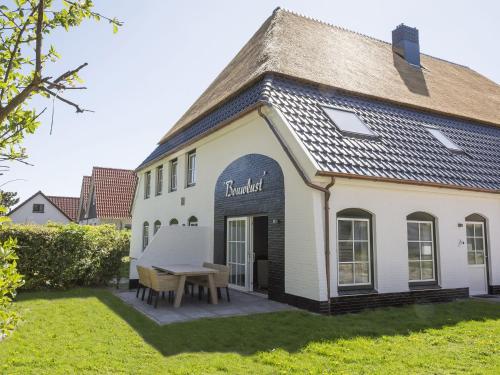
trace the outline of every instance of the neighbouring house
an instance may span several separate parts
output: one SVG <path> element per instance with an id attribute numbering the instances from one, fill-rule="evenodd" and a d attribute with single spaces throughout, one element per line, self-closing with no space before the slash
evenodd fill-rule
<path id="1" fill-rule="evenodd" d="M 91 176 L 83 176 L 80 194 L 79 203 L 78 216 L 78 220 L 79 222 L 85 219 L 85 216 L 86 212 L 89 193 L 90 188 Z"/>
<path id="2" fill-rule="evenodd" d="M 52 196 L 48 196 L 39 191 L 21 203 L 8 214 L 12 222 L 22 224 L 45 224 L 48 222 L 62 223 L 77 222 L 78 207 L 80 198 L 74 197 Z"/>
<path id="3" fill-rule="evenodd" d="M 80 206 L 78 215 L 80 224 L 98 225 L 101 224 L 114 224 L 118 229 L 131 228 L 131 209 L 136 183 L 136 176 L 134 170 L 94 167 L 91 176 L 83 176 L 80 198 Z"/>
<path id="4" fill-rule="evenodd" d="M 146 253 L 172 247 L 169 236 L 177 238 L 183 230 L 189 236 L 189 225 L 207 228 L 208 240 L 195 250 L 208 255 L 206 260 L 229 265 L 231 287 L 241 290 L 267 292 L 268 298 L 322 313 L 341 313 L 371 307 L 449 300 L 477 294 L 500 293 L 500 86 L 472 69 L 422 53 L 417 29 L 400 24 L 393 30 L 392 44 L 278 8 L 201 96 L 159 142 L 155 150 L 137 167 L 138 181 L 132 215 L 131 257 L 140 259 L 131 263 L 130 286 L 137 284 L 136 265 Z M 176 263 L 176 258 L 165 255 L 165 263 Z"/>

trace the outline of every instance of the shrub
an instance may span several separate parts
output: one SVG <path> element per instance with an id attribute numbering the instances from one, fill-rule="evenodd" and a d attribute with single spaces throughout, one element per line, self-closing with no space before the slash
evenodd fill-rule
<path id="1" fill-rule="evenodd" d="M 85 226 L 74 224 L 49 224 L 47 225 L 13 225 L 0 227 L 0 241 L 10 237 L 17 239 L 18 247 L 18 269 L 24 275 L 26 283 L 23 289 L 67 288 L 77 286 L 96 286 L 105 285 L 113 278 L 119 276 L 122 268 L 122 260 L 129 252 L 130 231 L 118 231 L 113 225 Z"/>
<path id="2" fill-rule="evenodd" d="M 23 280 L 21 275 L 17 272 L 16 265 L 17 256 L 15 252 L 16 246 L 16 241 L 10 238 L 0 243 L 0 341 L 12 331 L 14 330 L 19 319 L 19 315 L 14 311 L 11 308 L 12 299 L 15 297 L 17 288 L 23 285 Z"/>

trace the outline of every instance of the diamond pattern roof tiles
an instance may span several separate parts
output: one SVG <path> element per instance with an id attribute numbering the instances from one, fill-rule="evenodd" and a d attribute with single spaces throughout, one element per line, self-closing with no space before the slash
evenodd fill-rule
<path id="1" fill-rule="evenodd" d="M 268 74 L 265 78 L 218 107 L 210 113 L 157 147 L 138 168 L 142 168 L 183 145 L 193 138 L 202 136 L 222 122 L 227 121 L 260 102 L 267 103 L 278 109 L 319 166 L 321 172 L 357 175 L 374 178 L 386 178 L 489 190 L 500 191 L 500 128 L 441 115 L 436 115 L 374 99 L 345 94 L 338 90 L 310 85 L 280 76 Z M 378 138 L 357 138 L 343 135 L 323 111 L 322 105 L 352 111 L 377 134 Z M 428 132 L 427 126 L 435 127 L 464 150 L 463 154 L 450 151 Z"/>

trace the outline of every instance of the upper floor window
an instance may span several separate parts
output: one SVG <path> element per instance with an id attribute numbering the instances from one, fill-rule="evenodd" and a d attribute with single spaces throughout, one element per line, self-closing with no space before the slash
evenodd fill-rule
<path id="1" fill-rule="evenodd" d="M 176 191 L 177 189 L 177 167 L 178 163 L 177 159 L 174 159 L 170 161 L 170 167 L 169 186 L 169 190 L 172 191 Z"/>
<path id="2" fill-rule="evenodd" d="M 35 213 L 44 213 L 44 204 L 33 204 L 33 208 L 32 212 Z"/>
<path id="3" fill-rule="evenodd" d="M 156 234 L 160 228 L 161 226 L 161 222 L 158 220 L 157 219 L 154 223 L 153 234 Z"/>
<path id="4" fill-rule="evenodd" d="M 323 109 L 332 122 L 336 125 L 340 132 L 347 136 L 369 137 L 372 138 L 377 137 L 377 134 L 373 131 L 352 111 L 327 107 L 323 107 Z"/>
<path id="5" fill-rule="evenodd" d="M 149 224 L 147 221 L 143 223 L 143 233 L 142 250 L 143 250 L 148 246 L 149 242 Z"/>
<path id="6" fill-rule="evenodd" d="M 191 216 L 190 218 L 189 216 L 188 222 L 188 226 L 198 226 L 198 221 L 197 217 L 193 216 Z"/>
<path id="7" fill-rule="evenodd" d="M 433 216 L 426 213 L 418 212 L 407 216 L 407 223 L 408 256 L 409 268 L 409 282 L 436 282 L 435 235 L 435 221 Z"/>
<path id="8" fill-rule="evenodd" d="M 190 152 L 189 152 L 187 156 L 187 187 L 194 186 L 196 183 L 196 151 L 194 150 Z"/>
<path id="9" fill-rule="evenodd" d="M 155 193 L 156 195 L 160 195 L 162 194 L 163 186 L 163 165 L 161 165 L 156 168 L 156 180 Z"/>
<path id="10" fill-rule="evenodd" d="M 145 174 L 144 187 L 144 199 L 148 199 L 150 197 L 151 189 L 151 171 L 147 171 Z"/>
<path id="11" fill-rule="evenodd" d="M 428 132 L 432 135 L 443 145 L 451 151 L 456 152 L 463 152 L 463 149 L 450 139 L 440 130 L 434 127 L 428 126 L 426 128 Z"/>
<path id="12" fill-rule="evenodd" d="M 357 288 L 361 287 L 365 288 L 373 285 L 372 268 L 372 260 L 371 237 L 372 239 L 371 227 L 372 215 L 364 210 L 356 209 L 349 209 L 339 212 L 337 216 L 338 266 L 338 287 Z"/>
<path id="13" fill-rule="evenodd" d="M 169 223 L 170 226 L 175 226 L 179 224 L 178 220 L 176 218 L 172 218 Z"/>

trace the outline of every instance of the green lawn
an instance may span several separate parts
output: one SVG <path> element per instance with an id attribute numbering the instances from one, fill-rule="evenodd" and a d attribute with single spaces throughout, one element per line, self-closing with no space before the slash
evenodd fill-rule
<path id="1" fill-rule="evenodd" d="M 288 312 L 220 319 L 209 319 L 160 327 L 123 303 L 106 290 L 81 289 L 64 292 L 23 293 L 15 304 L 24 316 L 24 322 L 13 336 L 0 344 L 0 373 L 13 374 L 45 373 L 62 374 L 87 372 L 104 373 L 231 373 L 393 373 L 483 373 L 500 374 L 500 304 L 472 301 L 462 301 L 445 304 L 421 305 L 371 311 L 358 314 L 329 317 L 313 315 L 305 312 Z"/>

